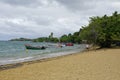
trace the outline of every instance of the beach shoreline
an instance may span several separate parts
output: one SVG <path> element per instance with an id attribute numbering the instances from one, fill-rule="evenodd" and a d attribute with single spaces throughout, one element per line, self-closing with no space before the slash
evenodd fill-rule
<path id="1" fill-rule="evenodd" d="M 14 68 L 20 67 L 26 65 L 37 63 L 49 61 L 57 59 L 62 58 L 67 56 L 80 54 L 84 52 L 87 52 L 87 50 L 82 50 L 84 51 L 70 53 L 69 51 L 69 54 L 62 55 L 53 57 L 49 57 L 40 59 L 38 59 L 27 61 L 20 62 L 7 64 L 1 65 L 0 66 L 0 71 L 1 71 Z"/>
<path id="2" fill-rule="evenodd" d="M 22 66 L 31 64 L 44 62 L 54 60 L 65 57 L 73 55 L 78 55 L 83 53 L 87 53 L 91 51 L 96 51 L 94 52 L 101 50 L 105 51 L 106 50 L 109 48 L 98 49 L 94 49 L 92 46 L 92 48 L 88 50 L 88 49 L 83 50 L 83 51 L 72 53 L 65 55 L 58 56 L 45 58 L 33 60 L 20 62 L 7 64 L 1 65 L 0 66 L 0 71 L 1 71 L 14 68 L 21 67 Z M 118 48 L 110 48 L 113 49 L 120 49 Z"/>
<path id="3" fill-rule="evenodd" d="M 99 49 L 101 50 L 96 50 L 84 51 L 79 53 L 66 55 L 52 58 L 40 60 L 33 61 L 20 63 L 12 65 L 11 66 L 13 67 L 7 67 L 10 65 L 5 65 L 5 66 L 1 68 L 0 75 L 0 79 L 5 80 L 41 80 L 82 80 L 101 80 L 103 79 L 108 80 L 106 79 L 113 80 L 119 80 L 120 78 L 119 73 L 120 75 L 120 63 L 119 65 L 120 57 L 120 49 Z"/>
<path id="4" fill-rule="evenodd" d="M 0 49 L 0 65 L 13 64 L 24 62 L 30 61 L 37 60 L 45 58 L 49 58 L 63 55 L 66 55 L 70 53 L 71 55 L 71 53 L 75 53 L 81 51 L 85 49 L 85 45 L 83 44 L 75 44 L 74 46 L 68 47 L 64 47 L 62 48 L 54 46 L 55 47 L 50 47 L 44 50 L 26 50 L 24 45 L 22 44 L 24 43 L 28 43 L 26 42 L 19 42 L 21 43 L 17 42 L 15 42 L 14 41 L 14 44 L 18 44 L 20 45 L 12 45 L 12 48 L 9 48 L 9 47 L 13 42 L 9 42 L 8 41 L 9 45 L 7 43 L 8 47 L 8 49 L 7 50 L 5 49 L 4 48 L 7 48 L 6 46 L 2 46 L 4 47 L 2 48 L 4 49 Z M 44 45 L 42 44 L 48 45 L 48 43 L 32 43 L 30 44 L 39 45 Z M 18 48 L 13 48 L 16 46 Z M 5 45 L 5 42 L 4 43 Z"/>

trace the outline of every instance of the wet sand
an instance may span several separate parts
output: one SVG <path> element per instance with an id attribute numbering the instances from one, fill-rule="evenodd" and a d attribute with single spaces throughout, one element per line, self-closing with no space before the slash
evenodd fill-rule
<path id="1" fill-rule="evenodd" d="M 55 58 L 47 59 L 41 61 L 41 60 L 29 62 L 21 63 L 16 64 L 12 65 L 1 66 L 0 71 L 0 80 L 120 80 L 120 49 L 109 49 L 103 50 L 104 49 L 100 50 L 94 51 L 89 51 L 76 54 L 65 56 Z"/>

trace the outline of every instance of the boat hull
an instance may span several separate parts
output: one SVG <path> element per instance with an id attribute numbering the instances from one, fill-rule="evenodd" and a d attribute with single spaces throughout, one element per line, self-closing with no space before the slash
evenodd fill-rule
<path id="1" fill-rule="evenodd" d="M 27 45 L 25 45 L 26 49 L 37 50 L 42 50 L 46 49 L 44 46 L 40 47 L 38 45 L 38 47 Z"/>
<path id="2" fill-rule="evenodd" d="M 67 43 L 64 45 L 69 46 L 74 46 L 74 44 L 72 43 Z"/>

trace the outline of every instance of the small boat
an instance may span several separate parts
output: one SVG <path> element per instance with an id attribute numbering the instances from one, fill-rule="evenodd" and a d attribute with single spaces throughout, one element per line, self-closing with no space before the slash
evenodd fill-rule
<path id="1" fill-rule="evenodd" d="M 25 45 L 26 49 L 37 50 L 43 50 L 47 48 L 43 46 L 32 46 L 28 44 Z"/>
<path id="2" fill-rule="evenodd" d="M 60 48 L 67 46 L 65 44 L 59 43 L 58 42 L 57 47 L 62 47 Z"/>
<path id="3" fill-rule="evenodd" d="M 74 46 L 74 44 L 72 43 L 67 43 L 64 45 L 69 46 Z"/>

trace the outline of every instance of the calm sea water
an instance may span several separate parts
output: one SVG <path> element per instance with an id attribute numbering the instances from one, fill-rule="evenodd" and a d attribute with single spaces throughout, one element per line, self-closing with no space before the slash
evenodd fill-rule
<path id="1" fill-rule="evenodd" d="M 54 46 L 48 46 L 51 45 L 57 45 L 54 43 L 44 43 L 46 42 L 41 43 L 37 43 L 26 41 L 0 41 L 0 65 L 10 64 L 15 63 L 21 62 L 34 60 L 46 58 L 56 57 L 57 56 L 66 55 L 77 52 L 83 51 L 85 49 L 85 45 L 84 44 L 78 45 L 77 44 L 73 46 L 69 47 L 62 47 L 62 48 Z M 36 46 L 47 46 L 49 47 L 44 50 L 26 50 L 24 44 L 30 44 Z"/>

